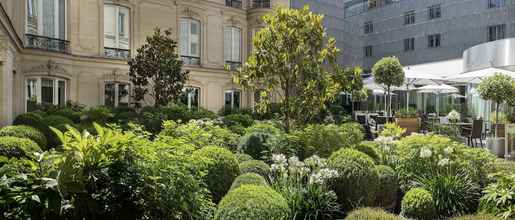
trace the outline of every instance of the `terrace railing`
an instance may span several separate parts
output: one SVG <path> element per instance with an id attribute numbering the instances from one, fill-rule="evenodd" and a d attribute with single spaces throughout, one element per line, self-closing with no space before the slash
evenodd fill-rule
<path id="1" fill-rule="evenodd" d="M 115 48 L 105 47 L 104 50 L 104 57 L 108 58 L 124 60 L 128 60 L 130 57 L 130 50 L 126 49 Z"/>
<path id="2" fill-rule="evenodd" d="M 31 34 L 25 34 L 25 47 L 33 49 L 39 49 L 41 50 L 62 53 L 69 53 L 70 46 L 70 42 L 66 40 L 48 37 L 35 35 Z"/>

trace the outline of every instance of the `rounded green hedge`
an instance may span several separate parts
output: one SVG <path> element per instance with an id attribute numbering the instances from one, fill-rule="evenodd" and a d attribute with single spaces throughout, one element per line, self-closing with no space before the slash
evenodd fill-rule
<path id="1" fill-rule="evenodd" d="M 233 153 L 228 150 L 224 148 L 216 147 L 206 147 L 194 152 L 193 154 L 198 160 L 202 162 L 203 168 L 207 171 L 207 175 L 205 177 L 205 181 L 212 195 L 214 203 L 217 203 L 227 193 L 235 179 L 240 173 L 238 163 Z"/>
<path id="2" fill-rule="evenodd" d="M 332 186 L 338 197 L 338 201 L 341 203 L 344 210 L 349 210 L 358 205 L 362 205 L 366 206 L 375 204 L 375 195 L 378 185 L 378 176 L 373 159 L 361 152 L 350 148 L 342 148 L 332 154 L 328 160 L 328 165 L 339 172 L 340 176 Z"/>
<path id="3" fill-rule="evenodd" d="M 378 149 L 379 148 L 379 144 L 376 142 L 368 141 L 364 141 L 354 146 L 353 147 L 353 148 L 368 155 L 369 156 L 377 163 L 379 163 L 381 158 L 380 155 L 380 153 Z"/>
<path id="4" fill-rule="evenodd" d="M 11 157 L 20 158 L 24 157 L 29 158 L 33 158 L 32 152 L 40 152 L 41 150 L 37 144 L 37 143 L 29 139 L 16 137 L 4 136 L 6 137 L 0 137 L 0 155 L 5 156 L 11 158 Z"/>
<path id="5" fill-rule="evenodd" d="M 250 185 L 244 185 L 228 193 L 221 201 L 215 214 L 215 220 L 250 220 L 248 219 L 257 220 L 287 220 L 290 212 L 287 201 L 278 193 L 273 190 L 269 187 Z"/>
<path id="6" fill-rule="evenodd" d="M 420 220 L 428 220 L 437 219 L 437 215 L 434 201 L 431 193 L 426 190 L 422 188 L 413 188 L 407 192 L 404 196 L 402 200 L 401 209 L 401 215 L 405 217 Z"/>
<path id="7" fill-rule="evenodd" d="M 402 220 L 403 218 L 387 212 L 381 209 L 373 208 L 360 208 L 349 213 L 345 220 Z"/>
<path id="8" fill-rule="evenodd" d="M 270 146 L 267 141 L 271 138 L 273 138 L 272 134 L 259 132 L 250 132 L 252 133 L 248 133 L 242 137 L 241 136 L 240 142 L 238 148 L 241 151 L 251 156 L 255 159 L 259 159 L 263 157 L 263 152 L 266 151 L 270 150 Z"/>
<path id="9" fill-rule="evenodd" d="M 13 125 L 27 125 L 38 129 L 42 131 L 44 130 L 46 126 L 44 122 L 43 121 L 43 117 L 39 114 L 33 112 L 29 112 L 17 116 L 14 120 L 13 123 Z"/>
<path id="10" fill-rule="evenodd" d="M 58 115 L 49 115 L 43 119 L 43 121 L 46 125 L 55 127 L 56 126 L 64 124 L 68 124 L 70 125 L 74 124 L 72 120 L 64 116 Z"/>
<path id="11" fill-rule="evenodd" d="M 313 155 L 317 155 L 325 158 L 329 156 L 334 152 L 341 148 L 348 147 L 358 144 L 363 140 L 363 135 L 361 125 L 354 123 L 348 123 L 340 125 L 330 124 L 326 125 L 320 124 L 315 124 L 309 125 L 301 131 L 298 131 L 296 135 L 298 136 L 304 148 L 303 151 L 305 158 Z"/>
<path id="12" fill-rule="evenodd" d="M 248 160 L 250 161 L 245 161 L 239 164 L 240 173 L 256 173 L 264 177 L 268 177 L 271 169 L 269 165 L 264 162 L 260 160 Z"/>
<path id="13" fill-rule="evenodd" d="M 82 113 L 78 111 L 76 111 L 70 108 L 63 108 L 54 112 L 55 115 L 57 115 L 65 117 L 73 121 L 73 123 L 80 123 L 81 119 Z"/>
<path id="14" fill-rule="evenodd" d="M 241 163 L 246 161 L 253 160 L 252 156 L 249 155 L 244 153 L 236 153 L 235 156 L 238 162 Z"/>
<path id="15" fill-rule="evenodd" d="M 477 214 L 475 215 L 466 215 L 452 218 L 451 220 L 501 220 L 501 219 L 494 216 L 493 216 L 486 214 Z"/>
<path id="16" fill-rule="evenodd" d="M 47 140 L 45 136 L 42 132 L 37 129 L 30 126 L 24 125 L 14 125 L 12 126 L 7 126 L 0 129 L 0 136 L 9 136 L 22 138 L 26 138 L 36 142 L 41 149 L 46 149 L 47 145 Z"/>
<path id="17" fill-rule="evenodd" d="M 261 175 L 254 173 L 244 173 L 237 177 L 232 184 L 230 190 L 228 191 L 231 191 L 243 185 L 253 185 L 264 186 L 268 186 L 268 185 L 265 179 Z"/>
<path id="18" fill-rule="evenodd" d="M 379 179 L 378 183 L 378 187 L 376 197 L 377 205 L 386 209 L 391 210 L 395 208 L 397 200 L 399 188 L 398 178 L 395 172 L 391 167 L 383 165 L 379 165 L 374 168 L 378 174 Z"/>

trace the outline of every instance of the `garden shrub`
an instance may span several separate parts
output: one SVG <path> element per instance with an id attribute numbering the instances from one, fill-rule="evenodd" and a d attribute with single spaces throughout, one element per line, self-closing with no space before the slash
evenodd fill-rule
<path id="1" fill-rule="evenodd" d="M 162 136 L 167 136 L 184 139 L 192 143 L 198 148 L 209 146 L 217 146 L 222 147 L 233 150 L 237 147 L 238 136 L 227 129 L 226 129 L 214 124 L 212 121 L 192 120 L 186 124 L 180 124 L 173 121 L 163 121 L 163 129 L 159 135 Z"/>
<path id="2" fill-rule="evenodd" d="M 385 210 L 374 208 L 360 208 L 349 213 L 345 219 L 346 220 L 402 220 L 403 218 L 387 212 Z"/>
<path id="3" fill-rule="evenodd" d="M 327 157 L 331 155 L 331 153 L 343 147 L 350 147 L 353 145 L 359 144 L 363 139 L 363 134 L 361 129 L 361 125 L 354 123 L 347 123 L 342 125 L 328 124 L 330 125 L 315 124 L 309 125 L 297 134 L 297 135 L 304 146 L 304 157 L 308 157 L 312 155 L 317 155 L 323 157 Z"/>
<path id="4" fill-rule="evenodd" d="M 474 215 L 468 215 L 456 217 L 452 218 L 451 220 L 501 220 L 501 219 L 494 216 L 493 216 L 486 214 L 478 214 Z"/>
<path id="5" fill-rule="evenodd" d="M 77 124 L 81 122 L 81 119 L 82 113 L 74 110 L 70 108 L 61 108 L 51 113 L 53 115 L 57 115 L 65 117 L 71 120 L 72 120 L 72 122 Z"/>
<path id="6" fill-rule="evenodd" d="M 268 186 L 267 182 L 266 181 L 264 177 L 256 173 L 244 173 L 240 175 L 234 180 L 234 181 L 231 186 L 229 192 L 243 185 L 251 185 L 264 186 Z"/>
<path id="7" fill-rule="evenodd" d="M 515 218 L 515 174 L 497 173 L 492 175 L 492 177 L 495 181 L 487 186 L 483 191 L 484 195 L 480 200 L 480 210 L 498 217 L 504 219 L 511 219 Z"/>
<path id="8" fill-rule="evenodd" d="M 29 139 L 16 137 L 5 136 L 0 138 L 0 155 L 5 156 L 9 158 L 13 157 L 16 158 L 35 158 L 34 152 L 40 152 L 41 150 L 37 143 Z"/>
<path id="9" fill-rule="evenodd" d="M 270 146 L 273 141 L 269 140 L 274 138 L 276 137 L 269 135 L 271 134 L 254 132 L 252 133 L 247 134 L 240 139 L 240 142 L 238 148 L 241 151 L 251 156 L 252 158 L 257 159 L 261 159 L 265 153 L 266 151 L 270 151 L 271 146 Z"/>
<path id="10" fill-rule="evenodd" d="M 351 147 L 353 148 L 368 155 L 369 156 L 373 159 L 375 163 L 380 163 L 381 159 L 380 152 L 378 149 L 379 148 L 379 144 L 375 142 L 369 141 L 364 141 Z"/>
<path id="11" fill-rule="evenodd" d="M 35 128 L 25 125 L 15 125 L 11 126 L 7 126 L 0 129 L 0 136 L 9 136 L 22 138 L 26 138 L 36 142 L 41 149 L 46 149 L 47 145 L 47 140 L 45 136 L 42 132 Z"/>
<path id="12" fill-rule="evenodd" d="M 401 138 L 404 134 L 405 134 L 406 130 L 405 128 L 401 128 L 397 123 L 387 123 L 384 125 L 384 129 L 380 132 L 380 136 L 387 137 L 391 137 L 397 139 Z"/>
<path id="13" fill-rule="evenodd" d="M 218 203 L 225 194 L 226 194 L 234 180 L 240 173 L 238 163 L 233 153 L 226 149 L 218 147 L 205 147 L 193 153 L 194 158 L 198 158 L 198 160 L 203 162 L 202 167 L 207 173 L 205 177 L 205 181 L 208 187 L 211 192 L 214 203 Z"/>
<path id="14" fill-rule="evenodd" d="M 245 129 L 245 135 L 241 138 L 238 146 L 238 150 L 244 153 L 251 155 L 255 159 L 269 159 L 272 154 L 279 154 L 281 153 L 290 155 L 297 150 L 291 148 L 289 142 L 289 135 L 279 128 L 275 126 L 271 123 L 257 123 L 252 126 Z"/>
<path id="15" fill-rule="evenodd" d="M 479 186 L 471 180 L 471 178 L 466 174 L 462 172 L 454 173 L 456 172 L 448 172 L 446 173 L 442 173 L 429 177 L 421 178 L 417 181 L 420 186 L 428 191 L 432 196 L 436 207 L 436 211 L 440 218 L 445 218 L 474 213 L 477 209 L 479 201 L 481 195 Z"/>
<path id="16" fill-rule="evenodd" d="M 264 162 L 260 160 L 247 160 L 249 161 L 245 161 L 239 164 L 240 173 L 256 173 L 264 177 L 268 177 L 268 176 L 270 173 L 270 166 Z"/>
<path id="17" fill-rule="evenodd" d="M 13 125 L 27 125 L 38 129 L 43 132 L 46 126 L 44 122 L 43 121 L 43 117 L 39 114 L 33 112 L 29 112 L 27 113 L 21 114 L 16 117 L 13 122 Z"/>
<path id="18" fill-rule="evenodd" d="M 353 207 L 361 205 L 374 205 L 375 201 L 375 193 L 370 192 L 376 192 L 378 181 L 378 175 L 375 169 L 374 160 L 367 155 L 354 149 L 342 148 L 331 155 L 327 162 L 329 167 L 336 169 L 339 173 L 340 177 L 336 181 L 333 187 L 338 197 L 338 201 L 343 205 L 344 210 L 349 210 Z"/>
<path id="19" fill-rule="evenodd" d="M 254 120 L 251 115 L 245 114 L 230 114 L 232 115 L 227 115 L 222 118 L 224 125 L 228 127 L 236 125 L 239 125 L 246 128 L 251 126 L 254 124 Z"/>
<path id="20" fill-rule="evenodd" d="M 402 200 L 401 207 L 401 215 L 405 217 L 420 220 L 430 220 L 437 219 L 436 207 L 434 202 L 433 197 L 430 192 L 422 188 L 413 188 L 407 192 L 404 196 Z"/>
<path id="21" fill-rule="evenodd" d="M 48 145 L 51 147 L 56 147 L 61 145 L 61 142 L 54 132 L 49 127 L 53 127 L 61 131 L 65 131 L 67 125 L 73 126 L 73 121 L 70 119 L 63 116 L 55 115 L 49 115 L 43 119 L 43 121 L 46 125 L 46 126 L 42 131 L 45 135 L 48 141 Z"/>
<path id="22" fill-rule="evenodd" d="M 110 108 L 102 106 L 97 106 L 99 107 L 92 107 L 85 111 L 85 116 L 84 121 L 90 123 L 94 123 L 105 124 L 111 122 L 114 116 Z"/>
<path id="23" fill-rule="evenodd" d="M 215 214 L 215 220 L 246 220 L 250 219 L 255 220 L 286 220 L 289 216 L 290 210 L 286 201 L 281 195 L 273 190 L 269 187 L 250 185 L 244 185 L 228 193 L 221 201 Z"/>
<path id="24" fill-rule="evenodd" d="M 236 153 L 235 156 L 239 164 L 241 164 L 241 163 L 246 161 L 253 160 L 252 156 L 249 155 L 244 153 Z"/>
<path id="25" fill-rule="evenodd" d="M 73 125 L 73 121 L 70 119 L 66 117 L 58 115 L 49 115 L 43 119 L 43 122 L 48 126 L 52 126 L 52 127 L 64 124 Z"/>
<path id="26" fill-rule="evenodd" d="M 395 171 L 391 167 L 383 165 L 378 165 L 374 168 L 378 174 L 378 185 L 376 197 L 378 206 L 389 210 L 393 210 L 395 208 L 398 196 L 399 188 L 398 180 Z"/>

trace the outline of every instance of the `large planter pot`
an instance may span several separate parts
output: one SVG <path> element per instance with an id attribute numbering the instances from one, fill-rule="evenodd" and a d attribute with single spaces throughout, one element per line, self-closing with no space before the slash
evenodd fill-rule
<path id="1" fill-rule="evenodd" d="M 420 132 L 420 127 L 419 118 L 396 118 L 396 122 L 399 126 L 400 127 L 406 129 L 406 131 L 405 135 L 409 135 L 412 133 L 416 133 Z"/>
<path id="2" fill-rule="evenodd" d="M 488 138 L 487 141 L 487 145 L 490 152 L 495 155 L 499 157 L 504 157 L 505 153 L 505 147 L 504 149 L 505 143 L 505 138 L 501 138 L 497 137 L 498 138 Z"/>
<path id="3" fill-rule="evenodd" d="M 502 123 L 497 124 L 493 123 L 492 125 L 494 130 L 495 130 L 495 133 L 497 137 L 505 137 L 505 124 L 500 124 Z"/>

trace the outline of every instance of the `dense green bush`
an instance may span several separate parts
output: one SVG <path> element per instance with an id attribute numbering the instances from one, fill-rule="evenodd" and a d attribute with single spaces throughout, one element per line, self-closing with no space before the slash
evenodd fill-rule
<path id="1" fill-rule="evenodd" d="M 391 167 L 383 165 L 378 165 L 374 168 L 378 174 L 379 179 L 378 183 L 378 187 L 376 197 L 377 204 L 381 207 L 389 210 L 393 210 L 395 208 L 397 200 L 399 190 L 399 186 L 397 176 L 395 172 Z"/>
<path id="2" fill-rule="evenodd" d="M 249 161 L 245 161 L 239 164 L 239 168 L 241 173 L 256 173 L 263 176 L 264 177 L 268 177 L 268 176 L 270 173 L 270 166 L 264 162 L 260 160 L 247 160 Z"/>
<path id="3" fill-rule="evenodd" d="M 55 115 L 57 115 L 65 117 L 71 120 L 72 120 L 72 122 L 77 124 L 81 122 L 82 113 L 71 108 L 63 108 L 59 109 L 50 113 L 50 114 Z"/>
<path id="4" fill-rule="evenodd" d="M 252 156 L 249 155 L 244 153 L 236 153 L 235 156 L 239 164 L 241 164 L 241 163 L 246 161 L 253 160 Z"/>
<path id="5" fill-rule="evenodd" d="M 455 217 L 450 220 L 499 220 L 501 219 L 490 215 L 484 214 L 477 214 L 475 215 L 468 215 L 456 217 Z"/>
<path id="6" fill-rule="evenodd" d="M 289 138 L 290 136 L 288 135 L 282 130 L 271 123 L 257 123 L 252 126 L 245 129 L 245 134 L 242 138 L 241 136 L 238 147 L 238 150 L 244 153 L 251 155 L 255 159 L 270 159 L 272 154 L 293 154 L 297 150 L 290 147 Z"/>
<path id="7" fill-rule="evenodd" d="M 217 146 L 225 148 L 235 150 L 239 136 L 226 129 L 214 124 L 212 121 L 192 120 L 186 124 L 180 124 L 173 121 L 163 121 L 163 129 L 159 135 L 162 136 L 167 136 L 176 138 L 180 138 L 192 143 L 198 148 L 209 146 Z"/>
<path id="8" fill-rule="evenodd" d="M 239 125 L 246 128 L 251 126 L 254 124 L 254 120 L 251 115 L 245 114 L 230 114 L 232 115 L 227 115 L 222 118 L 224 125 L 228 127 L 232 126 Z"/>
<path id="9" fill-rule="evenodd" d="M 328 124 L 330 125 L 315 124 L 309 125 L 301 131 L 299 131 L 295 134 L 300 138 L 301 143 L 304 145 L 304 157 L 308 157 L 312 155 L 318 155 L 322 157 L 327 157 L 331 155 L 331 153 L 343 147 L 350 147 L 353 145 L 359 144 L 363 139 L 363 134 L 360 125 L 355 123 L 348 123 L 342 125 Z"/>
<path id="10" fill-rule="evenodd" d="M 480 201 L 480 210 L 487 213 L 491 214 L 503 219 L 511 219 L 515 218 L 515 174 L 498 173 L 491 176 L 495 181 L 487 186 L 483 191 L 484 195 Z"/>
<path id="11" fill-rule="evenodd" d="M 340 176 L 334 185 L 334 189 L 338 197 L 338 201 L 343 204 L 344 210 L 348 210 L 359 205 L 374 205 L 375 201 L 375 195 L 378 185 L 378 175 L 375 169 L 374 161 L 367 155 L 354 149 L 342 148 L 331 155 L 327 162 L 329 166 L 337 170 Z"/>
<path id="12" fill-rule="evenodd" d="M 0 137 L 0 155 L 5 156 L 9 158 L 13 157 L 16 158 L 33 158 L 35 157 L 34 153 L 42 151 L 41 150 L 37 143 L 29 139 L 14 137 L 6 136 L 4 137 Z"/>
<path id="13" fill-rule="evenodd" d="M 45 135 L 48 141 L 48 145 L 51 147 L 56 147 L 61 145 L 61 142 L 54 132 L 49 127 L 53 127 L 61 131 L 65 131 L 67 125 L 73 126 L 73 121 L 70 119 L 63 116 L 55 115 L 49 115 L 43 119 L 43 123 L 44 122 L 46 126 L 42 131 Z"/>
<path id="14" fill-rule="evenodd" d="M 360 208 L 349 213 L 345 220 L 402 220 L 403 218 L 387 212 L 381 209 L 371 208 Z"/>
<path id="15" fill-rule="evenodd" d="M 286 201 L 282 196 L 270 188 L 264 186 L 244 185 L 228 193 L 222 200 L 218 206 L 215 216 L 215 220 L 246 220 L 250 219 L 255 220 L 284 220 L 289 219 L 290 210 Z"/>
<path id="16" fill-rule="evenodd" d="M 73 121 L 70 119 L 66 117 L 58 115 L 49 115 L 43 119 L 43 121 L 47 126 L 51 126 L 53 127 L 64 124 L 73 125 Z"/>
<path id="17" fill-rule="evenodd" d="M 111 122 L 114 116 L 110 108 L 102 106 L 97 106 L 99 107 L 92 107 L 85 111 L 84 116 L 84 121 L 88 123 L 98 123 L 103 124 Z"/>
<path id="18" fill-rule="evenodd" d="M 442 218 L 474 213 L 477 209 L 479 201 L 481 195 L 479 186 L 470 179 L 467 174 L 459 172 L 458 173 L 452 172 L 447 173 L 443 173 L 429 177 L 422 178 L 418 180 L 418 184 L 430 193 L 436 206 L 436 213 Z"/>
<path id="19" fill-rule="evenodd" d="M 202 161 L 202 169 L 206 170 L 207 174 L 205 177 L 205 181 L 207 184 L 209 190 L 211 191 L 213 200 L 217 204 L 225 194 L 226 194 L 234 180 L 240 173 L 238 163 L 233 153 L 226 149 L 218 147 L 205 147 L 195 152 L 194 151 L 194 156 L 197 160 Z"/>
<path id="20" fill-rule="evenodd" d="M 47 145 L 47 140 L 43 133 L 38 130 L 38 129 L 25 125 L 15 125 L 11 126 L 7 126 L 0 129 L 0 136 L 9 136 L 22 138 L 26 138 L 36 142 L 41 149 L 46 149 Z"/>
<path id="21" fill-rule="evenodd" d="M 404 196 L 402 200 L 401 209 L 401 215 L 405 217 L 420 220 L 430 220 L 437 219 L 436 207 L 434 202 L 433 197 L 430 192 L 422 188 L 413 188 L 407 192 Z"/>
<path id="22" fill-rule="evenodd" d="M 16 117 L 13 122 L 13 125 L 27 125 L 38 129 L 42 131 L 46 126 L 44 122 L 43 121 L 43 117 L 39 114 L 34 112 L 31 112 L 27 113 L 21 114 Z"/>
<path id="23" fill-rule="evenodd" d="M 380 163 L 381 161 L 381 152 L 377 149 L 379 148 L 379 144 L 376 142 L 368 141 L 364 141 L 351 147 L 353 148 L 368 155 L 369 156 L 375 161 L 373 162 Z"/>
<path id="24" fill-rule="evenodd" d="M 268 185 L 266 181 L 264 177 L 256 173 L 243 173 L 236 178 L 232 184 L 229 191 L 233 190 L 243 185 L 251 185 L 264 186 L 268 186 Z"/>

